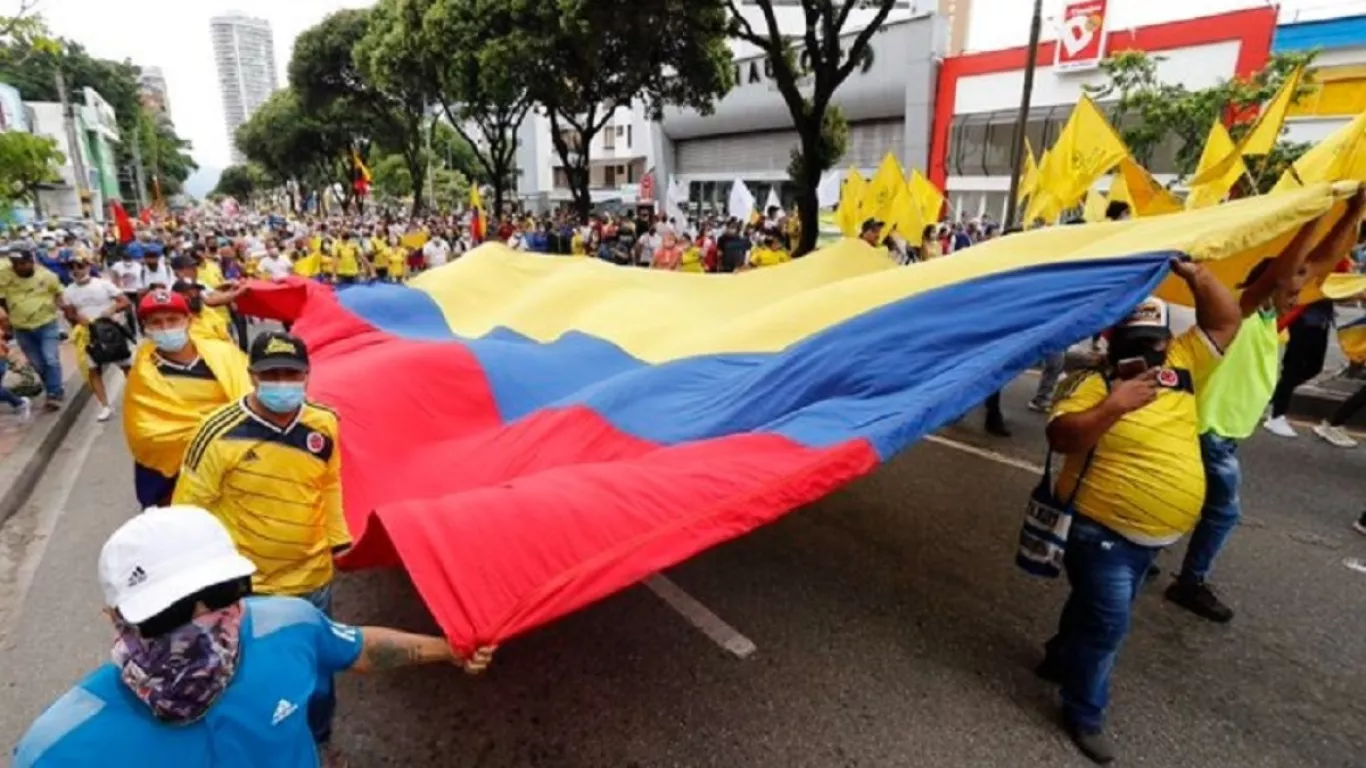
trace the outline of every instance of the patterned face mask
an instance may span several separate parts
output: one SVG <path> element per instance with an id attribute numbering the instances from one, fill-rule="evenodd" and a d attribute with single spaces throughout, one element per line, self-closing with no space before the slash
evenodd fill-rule
<path id="1" fill-rule="evenodd" d="M 244 604 L 239 601 L 230 607 L 204 615 L 164 636 L 150 640 L 142 638 L 134 627 L 115 617 L 118 636 L 112 651 L 113 662 L 120 669 L 122 681 L 161 721 L 174 724 L 188 724 L 203 716 L 231 682 L 239 662 L 240 642 L 239 636 Z"/>

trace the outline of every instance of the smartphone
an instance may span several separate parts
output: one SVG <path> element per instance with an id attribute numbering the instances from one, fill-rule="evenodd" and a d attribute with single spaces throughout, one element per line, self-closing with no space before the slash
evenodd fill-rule
<path id="1" fill-rule="evenodd" d="M 1134 357 L 1121 360 L 1117 363 L 1116 370 L 1118 377 L 1125 380 L 1136 378 L 1146 372 L 1149 366 L 1145 359 L 1141 357 Z"/>

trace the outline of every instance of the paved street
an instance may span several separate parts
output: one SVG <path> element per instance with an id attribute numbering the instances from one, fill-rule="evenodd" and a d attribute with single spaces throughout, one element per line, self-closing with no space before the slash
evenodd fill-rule
<path id="1" fill-rule="evenodd" d="M 668 577 L 758 647 L 743 660 L 725 651 L 647 589 L 638 587 L 502 647 L 487 675 L 471 679 L 454 669 L 426 669 L 340 683 L 340 740 L 356 766 L 524 766 L 593 768 L 687 766 L 982 766 L 1085 766 L 1054 725 L 1055 695 L 1030 672 L 1059 610 L 1064 587 L 1025 578 L 1011 562 L 1021 507 L 1038 476 L 1024 467 L 1041 461 L 1043 418 L 1023 409 L 1035 380 L 1026 376 L 1006 394 L 1006 410 L 1017 437 L 995 441 L 981 433 L 979 412 L 835 496 L 673 570 Z M 1245 448 L 1247 520 L 1222 561 L 1215 580 L 1240 614 L 1228 627 L 1207 624 L 1166 604 L 1156 586 L 1139 602 L 1133 632 L 1117 667 L 1112 726 L 1123 751 L 1121 766 L 1366 766 L 1360 731 L 1366 717 L 1366 575 L 1343 566 L 1344 559 L 1366 556 L 1366 541 L 1349 524 L 1366 500 L 1366 450 L 1334 450 L 1307 434 L 1289 443 L 1260 435 Z M 105 658 L 109 639 L 93 571 L 99 544 L 132 511 L 129 462 L 117 423 L 97 427 L 91 412 L 72 433 L 28 508 L 10 522 L 0 539 L 0 737 L 7 751 L 34 715 L 82 673 Z M 337 611 L 344 620 L 430 630 L 431 623 L 402 572 L 366 572 L 343 577 Z M 1180 548 L 1163 556 L 1164 567 L 1175 567 Z"/>

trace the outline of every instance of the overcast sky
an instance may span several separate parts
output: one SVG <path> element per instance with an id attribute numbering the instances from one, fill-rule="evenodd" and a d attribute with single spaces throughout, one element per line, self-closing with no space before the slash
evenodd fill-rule
<path id="1" fill-rule="evenodd" d="M 342 8 L 369 6 L 374 0 L 40 0 L 38 9 L 56 34 L 81 42 L 96 56 L 117 59 L 128 58 L 140 66 L 161 66 L 167 78 L 172 116 L 181 136 L 193 141 L 193 154 L 201 166 L 221 168 L 229 164 L 229 147 L 210 41 L 209 18 L 234 10 L 267 20 L 272 24 L 281 86 L 285 84 L 293 42 L 297 35 L 329 13 Z M 1309 10 L 1311 16 L 1321 9 L 1366 6 L 1366 0 L 1282 0 L 1283 18 L 1295 10 Z M 1193 17 L 1205 4 L 1223 11 L 1231 0 L 1181 0 Z M 20 0 L 0 0 L 0 9 L 12 12 Z M 1147 1 L 1143 0 L 1111 0 L 1112 4 Z M 930 5 L 929 0 L 917 1 L 918 5 Z M 1260 0 L 1241 0 L 1248 5 Z"/>

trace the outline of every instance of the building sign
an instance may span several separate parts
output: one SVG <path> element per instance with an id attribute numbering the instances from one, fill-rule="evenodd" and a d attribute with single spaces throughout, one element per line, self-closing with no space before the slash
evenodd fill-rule
<path id="1" fill-rule="evenodd" d="M 735 63 L 733 73 L 737 87 L 768 82 L 771 90 L 777 91 L 772 61 L 765 56 Z M 815 83 L 811 72 L 810 51 L 802 50 L 798 59 L 797 82 L 799 87 Z M 853 71 L 857 74 L 867 74 L 875 63 L 875 50 L 870 42 L 861 55 L 860 62 Z M 844 60 L 845 51 L 841 49 L 841 64 Z"/>
<path id="2" fill-rule="evenodd" d="M 1107 40 L 1106 21 L 1107 0 L 1071 0 L 1063 6 L 1055 56 L 1055 69 L 1059 71 L 1071 71 L 1096 68 L 1105 56 Z"/>

